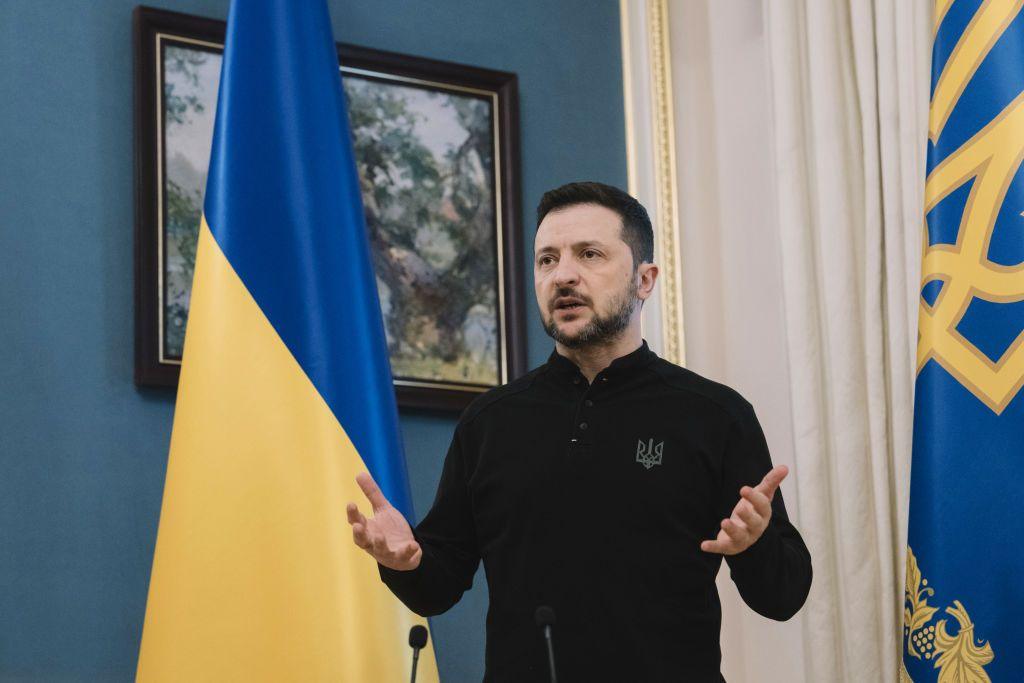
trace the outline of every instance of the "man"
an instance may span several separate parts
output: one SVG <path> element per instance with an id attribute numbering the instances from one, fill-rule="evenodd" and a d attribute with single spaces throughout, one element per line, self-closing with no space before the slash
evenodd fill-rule
<path id="1" fill-rule="evenodd" d="M 720 681 L 720 611 L 715 579 L 724 555 L 743 600 L 758 613 L 774 619 L 787 620 L 802 606 L 811 584 L 811 560 L 799 534 L 788 520 L 778 487 L 787 468 L 772 468 L 766 443 L 751 406 L 735 392 L 657 357 L 640 337 L 640 307 L 652 294 L 659 268 L 653 263 L 653 232 L 645 208 L 621 190 L 597 183 L 573 183 L 546 193 L 539 204 L 534 261 L 535 291 L 545 329 L 556 342 L 548 363 L 474 401 L 459 418 L 433 507 L 414 532 L 365 473 L 357 479 L 373 507 L 373 518 L 364 517 L 353 503 L 347 508 L 355 542 L 379 562 L 382 579 L 409 608 L 422 615 L 442 614 L 461 598 L 482 558 L 489 588 L 485 681 L 548 681 L 545 642 L 533 619 L 537 606 L 550 606 L 557 615 L 554 639 L 558 678 L 564 681 Z"/>

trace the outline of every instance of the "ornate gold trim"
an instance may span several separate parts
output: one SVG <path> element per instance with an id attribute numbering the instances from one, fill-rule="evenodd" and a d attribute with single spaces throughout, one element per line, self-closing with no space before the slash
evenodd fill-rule
<path id="1" fill-rule="evenodd" d="M 994 660 L 995 654 L 990 642 L 976 638 L 975 625 L 960 600 L 953 600 L 953 605 L 945 608 L 945 613 L 955 618 L 959 627 L 955 635 L 950 634 L 947 625 L 947 619 L 940 619 L 934 624 L 928 624 L 938 611 L 937 607 L 927 605 L 928 598 L 935 595 L 935 591 L 923 577 L 916 558 L 911 548 L 907 545 L 906 575 L 904 601 L 903 638 L 906 655 L 933 664 L 933 668 L 939 669 L 936 683 L 992 683 L 984 668 Z M 906 667 L 906 658 L 901 658 L 900 683 L 912 682 Z"/>
<path id="2" fill-rule="evenodd" d="M 660 286 L 656 295 L 657 308 L 650 310 L 651 333 L 659 336 L 655 347 L 663 357 L 679 365 L 685 364 L 685 351 L 680 257 L 674 122 L 668 13 L 668 0 L 620 0 L 620 25 L 622 52 L 624 111 L 626 139 L 628 191 L 649 205 L 654 223 L 656 260 L 660 267 Z"/>
<path id="3" fill-rule="evenodd" d="M 652 111 L 653 153 L 655 169 L 655 188 L 658 226 L 655 231 L 663 282 L 661 301 L 663 356 L 671 362 L 681 365 L 685 364 L 685 347 L 679 242 L 679 218 L 677 196 L 677 178 L 670 48 L 667 0 L 647 0 L 647 24 L 652 92 Z"/>

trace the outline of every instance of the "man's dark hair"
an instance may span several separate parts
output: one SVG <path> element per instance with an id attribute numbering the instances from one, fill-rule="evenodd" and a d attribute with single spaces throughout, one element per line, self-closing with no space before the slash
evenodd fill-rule
<path id="1" fill-rule="evenodd" d="M 631 248 L 634 272 L 641 263 L 653 261 L 654 241 L 652 224 L 646 210 L 640 202 L 627 193 L 616 187 L 596 182 L 589 182 L 570 183 L 546 192 L 543 196 L 537 208 L 537 226 L 548 213 L 576 205 L 591 204 L 600 205 L 616 212 L 622 218 L 621 238 Z"/>

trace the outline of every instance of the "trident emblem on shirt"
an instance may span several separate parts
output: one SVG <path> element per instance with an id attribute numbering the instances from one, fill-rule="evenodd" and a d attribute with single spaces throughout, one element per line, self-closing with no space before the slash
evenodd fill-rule
<path id="1" fill-rule="evenodd" d="M 638 441 L 636 461 L 649 470 L 655 465 L 659 465 L 662 463 L 663 441 L 655 445 L 652 438 L 645 444 L 642 439 Z"/>

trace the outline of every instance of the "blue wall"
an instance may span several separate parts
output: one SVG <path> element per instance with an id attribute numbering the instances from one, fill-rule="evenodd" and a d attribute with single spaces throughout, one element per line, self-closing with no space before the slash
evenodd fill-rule
<path id="1" fill-rule="evenodd" d="M 0 345 L 5 359 L 0 365 L 0 680 L 128 680 L 133 678 L 164 478 L 174 395 L 133 387 L 132 242 L 133 237 L 131 3 L 127 0 L 1 0 L 0 15 Z M 582 177 L 625 185 L 625 154 L 617 1 L 609 0 L 331 0 L 335 37 L 344 42 L 517 72 L 520 78 L 525 248 L 532 254 L 532 210 L 544 189 Z M 483 668 L 483 620 L 487 594 L 480 574 L 471 595 L 432 624 L 444 681 L 479 681 Z M 421 515 L 430 505 L 454 421 L 449 417 L 403 411 L 402 420 L 416 508 Z M 527 287 L 530 365 L 542 363 L 552 346 L 540 327 L 528 272 Z M 155 3 L 170 9 L 224 19 L 228 0 L 178 0 Z"/>

